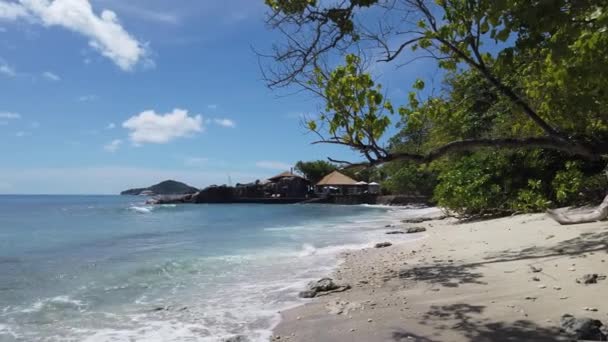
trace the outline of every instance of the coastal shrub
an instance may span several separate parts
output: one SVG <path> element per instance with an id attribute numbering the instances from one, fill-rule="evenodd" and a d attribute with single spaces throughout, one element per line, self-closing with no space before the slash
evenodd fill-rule
<path id="1" fill-rule="evenodd" d="M 511 209 L 517 212 L 530 213 L 547 209 L 552 203 L 546 196 L 543 190 L 542 180 L 531 180 L 528 181 L 528 187 L 525 188 L 518 191 L 516 199 L 511 204 Z"/>
<path id="2" fill-rule="evenodd" d="M 581 200 L 582 195 L 581 190 L 582 190 L 584 174 L 580 169 L 578 162 L 568 161 L 565 166 L 565 169 L 557 172 L 553 180 L 552 185 L 555 192 L 555 196 L 557 203 L 562 204 L 573 203 Z"/>
<path id="3" fill-rule="evenodd" d="M 483 214 L 489 210 L 506 209 L 505 204 L 509 202 L 505 188 L 505 184 L 501 184 L 506 178 L 503 173 L 508 166 L 508 161 L 500 156 L 482 153 L 476 153 L 452 162 L 448 168 L 439 174 L 438 178 L 439 182 L 434 192 L 434 198 L 438 205 L 449 209 L 460 215 L 467 216 L 479 214 Z"/>
<path id="4" fill-rule="evenodd" d="M 437 182 L 437 174 L 425 165 L 421 165 L 411 162 L 397 162 L 386 166 L 382 169 L 389 175 L 382 183 L 382 187 L 389 193 L 393 194 L 416 195 L 431 197 Z"/>

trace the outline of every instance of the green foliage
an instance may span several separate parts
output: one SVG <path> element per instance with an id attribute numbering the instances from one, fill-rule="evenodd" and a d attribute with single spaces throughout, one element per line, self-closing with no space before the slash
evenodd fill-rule
<path id="1" fill-rule="evenodd" d="M 350 54 L 345 57 L 346 64 L 338 67 L 326 78 L 320 70 L 316 70 L 316 85 L 323 90 L 326 101 L 326 114 L 322 115 L 319 121 L 326 124 L 329 133 L 332 138 L 346 144 L 351 144 L 359 146 L 373 144 L 382 136 L 391 122 L 385 112 L 392 113 L 393 107 L 390 101 L 386 100 L 381 92 L 381 86 L 376 84 L 368 73 L 362 72 L 360 65 L 361 61 L 359 57 Z M 308 123 L 310 128 L 316 128 L 321 125 L 313 121 Z"/>
<path id="2" fill-rule="evenodd" d="M 308 162 L 300 161 L 296 163 L 295 168 L 298 172 L 302 173 L 305 177 L 314 184 L 321 180 L 324 176 L 338 169 L 335 164 L 326 161 L 320 160 L 316 161 L 310 161 Z"/>
<path id="3" fill-rule="evenodd" d="M 530 213 L 547 209 L 552 202 L 546 198 L 543 192 L 542 180 L 535 180 L 529 179 L 527 188 L 520 189 L 517 193 L 516 201 L 511 201 L 512 209 L 519 212 Z"/>
<path id="4" fill-rule="evenodd" d="M 506 180 L 503 174 L 509 165 L 507 159 L 501 156 L 495 156 L 491 154 L 476 154 L 456 160 L 451 166 L 439 175 L 439 183 L 435 190 L 434 199 L 440 206 L 449 208 L 459 214 L 467 216 L 487 213 L 488 210 L 505 210 L 508 200 L 507 189 L 510 184 L 505 184 L 500 180 Z"/>
<path id="5" fill-rule="evenodd" d="M 569 161 L 565 164 L 565 169 L 558 172 L 553 180 L 552 185 L 555 192 L 555 196 L 559 204 L 573 203 L 580 194 L 582 188 L 584 176 L 578 165 L 578 163 Z"/>
<path id="6" fill-rule="evenodd" d="M 383 96 L 381 85 L 362 69 L 360 58 L 346 54 L 344 64 L 329 72 L 314 69 L 314 80 L 309 85 L 320 90 L 327 109 L 319 120 L 309 123 L 309 130 L 328 134 L 327 142 L 344 145 L 357 150 L 368 160 L 374 157 L 374 152 L 406 153 L 423 155 L 456 141 L 480 139 L 526 138 L 552 135 L 548 133 L 555 127 L 560 137 L 573 145 L 590 147 L 599 156 L 608 144 L 608 2 L 593 0 L 522 1 L 518 0 L 437 0 L 402 2 L 410 12 L 419 16 L 415 21 L 394 22 L 394 32 L 415 32 L 410 36 L 387 32 L 367 32 L 369 36 L 383 37 L 379 45 L 393 52 L 400 46 L 421 52 L 430 50 L 445 74 L 443 92 L 429 96 L 422 79 L 416 80 L 409 95 L 397 106 Z M 565 153 L 539 149 L 503 151 L 480 150 L 454 154 L 427 165 L 392 161 L 382 168 L 383 185 L 393 193 L 433 193 L 438 204 L 466 216 L 498 212 L 531 212 L 543 210 L 550 206 L 582 203 L 604 195 L 608 184 L 602 172 L 607 160 L 585 160 Z M 309 0 L 266 0 L 267 4 L 300 25 L 313 23 L 317 26 L 309 32 L 334 32 L 333 36 L 310 40 L 332 43 L 324 51 L 343 51 L 338 44 L 346 36 L 355 37 L 358 29 L 354 18 L 363 7 L 382 7 L 378 0 L 349 0 L 334 3 Z M 388 139 L 388 147 L 381 144 L 395 112 L 399 113 L 398 133 Z M 388 18 L 394 9 L 383 8 Z M 322 25 L 334 25 L 336 31 Z"/>
<path id="7" fill-rule="evenodd" d="M 432 197 L 433 191 L 437 183 L 437 174 L 424 165 L 419 165 L 412 162 L 395 162 L 387 164 L 382 168 L 387 178 L 380 184 L 388 193 L 395 194 L 416 195 L 421 196 Z"/>

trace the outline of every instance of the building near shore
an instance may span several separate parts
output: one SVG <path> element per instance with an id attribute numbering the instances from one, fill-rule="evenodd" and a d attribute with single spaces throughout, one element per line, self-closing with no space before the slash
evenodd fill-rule
<path id="1" fill-rule="evenodd" d="M 264 186 L 265 193 L 271 197 L 292 198 L 306 198 L 309 192 L 311 183 L 305 178 L 295 174 L 291 171 L 287 171 L 270 178 L 269 178 Z"/>
<path id="2" fill-rule="evenodd" d="M 361 193 L 362 187 L 357 181 L 343 174 L 338 171 L 334 171 L 326 176 L 318 182 L 315 186 L 315 190 L 316 194 L 320 196 L 335 195 L 356 195 Z"/>

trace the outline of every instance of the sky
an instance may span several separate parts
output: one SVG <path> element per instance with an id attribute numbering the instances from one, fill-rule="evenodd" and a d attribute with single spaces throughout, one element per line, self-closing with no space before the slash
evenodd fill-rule
<path id="1" fill-rule="evenodd" d="M 299 160 L 324 159 L 328 157 L 357 160 L 357 154 L 339 147 L 310 144 L 314 139 L 301 125 L 302 115 L 315 115 L 321 107 L 318 100 L 307 94 L 290 95 L 269 90 L 263 81 L 255 51 L 267 51 L 283 38 L 268 28 L 264 21 L 266 8 L 261 0 L 0 0 L 0 161 L 0 194 L 115 194 L 127 188 L 148 186 L 166 179 L 175 179 L 202 188 L 209 185 L 245 182 L 264 179 L 289 169 Z M 391 94 L 405 97 L 404 91 L 416 78 L 411 68 L 395 70 L 380 65 L 376 71 L 388 80 Z"/>

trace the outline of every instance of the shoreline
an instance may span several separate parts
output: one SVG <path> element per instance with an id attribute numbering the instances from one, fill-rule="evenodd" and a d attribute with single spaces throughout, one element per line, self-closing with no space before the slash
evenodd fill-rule
<path id="1" fill-rule="evenodd" d="M 315 298 L 301 305 L 281 312 L 281 320 L 273 329 L 272 341 L 419 341 L 423 342 L 448 341 L 568 341 L 560 331 L 560 317 L 565 314 L 607 321 L 608 304 L 601 300 L 608 287 L 608 280 L 600 280 L 597 284 L 583 285 L 575 281 L 587 273 L 607 274 L 608 224 L 601 222 L 564 227 L 541 214 L 529 214 L 472 223 L 459 223 L 452 219 L 405 225 L 427 227 L 423 238 L 395 243 L 387 248 L 367 248 L 342 253 L 338 258 L 343 260 L 330 276 L 337 282 L 352 285 L 351 290 Z"/>
<path id="2" fill-rule="evenodd" d="M 381 221 L 385 223 L 379 224 L 377 219 L 373 220 L 376 224 L 365 229 L 370 234 L 378 235 L 378 232 L 382 232 L 395 229 L 404 219 L 427 218 L 431 217 L 438 218 L 444 216 L 443 211 L 438 208 L 421 205 L 396 205 L 374 204 L 359 204 L 363 208 L 371 208 L 386 209 L 386 219 Z M 343 256 L 362 250 L 373 248 L 374 244 L 378 242 L 374 239 L 359 243 L 355 245 L 349 244 L 343 244 L 331 246 L 328 248 L 340 250 L 327 255 L 334 260 L 330 273 L 337 273 L 347 260 Z M 273 332 L 284 322 L 284 317 L 283 313 L 295 310 L 310 303 L 307 299 L 298 298 L 296 302 L 288 302 L 284 307 L 279 310 L 277 315 L 268 329 L 268 340 L 274 340 L 276 336 Z M 408 244 L 426 238 L 425 234 L 406 234 L 402 235 L 384 235 L 384 241 L 390 241 L 393 245 Z M 237 334 L 225 338 L 221 341 L 236 342 L 242 342 L 239 338 L 243 338 L 247 341 L 247 336 Z M 290 285 L 290 287 L 296 287 L 299 291 L 305 287 L 306 283 L 300 280 Z M 355 226 L 361 226 L 361 221 L 348 224 Z M 390 222 L 391 228 L 386 226 L 386 222 Z M 333 204 L 334 207 L 341 204 Z M 317 276 L 322 277 L 323 273 Z M 316 250 L 313 254 L 317 254 Z M 322 250 L 328 247 L 323 247 Z"/>

